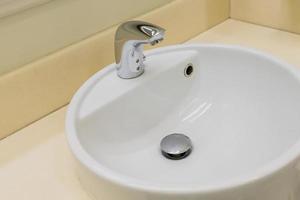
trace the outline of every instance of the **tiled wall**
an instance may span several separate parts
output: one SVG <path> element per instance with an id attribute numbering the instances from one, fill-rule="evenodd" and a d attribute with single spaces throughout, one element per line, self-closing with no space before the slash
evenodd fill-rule
<path id="1" fill-rule="evenodd" d="M 271 27 L 278 29 L 296 33 L 300 34 L 300 0 L 231 0 L 231 18 L 240 20 Z"/>

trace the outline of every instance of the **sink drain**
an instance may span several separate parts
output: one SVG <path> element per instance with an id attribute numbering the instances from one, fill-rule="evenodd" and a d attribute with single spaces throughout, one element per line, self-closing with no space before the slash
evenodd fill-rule
<path id="1" fill-rule="evenodd" d="M 163 139 L 162 138 L 160 145 L 162 154 L 167 158 L 170 159 L 174 160 L 178 160 L 182 159 L 186 157 L 191 153 L 192 149 L 192 143 L 189 137 L 183 134 L 176 133 L 165 136 Z"/>

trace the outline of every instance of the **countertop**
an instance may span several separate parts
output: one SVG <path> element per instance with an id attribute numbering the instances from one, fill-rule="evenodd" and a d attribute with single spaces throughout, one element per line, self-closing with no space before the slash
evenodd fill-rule
<path id="1" fill-rule="evenodd" d="M 51 200 L 55 199 L 72 200 L 91 200 L 91 198 L 82 188 L 74 171 L 74 165 L 72 156 L 68 148 L 64 132 L 64 126 L 66 106 L 8 137 L 0 141 L 0 191 L 1 199 L 10 200 Z M 300 35 L 295 34 L 251 24 L 229 19 L 207 31 L 188 41 L 187 43 L 215 43 L 232 44 L 255 48 L 272 54 L 282 59 L 295 66 L 300 67 Z"/>

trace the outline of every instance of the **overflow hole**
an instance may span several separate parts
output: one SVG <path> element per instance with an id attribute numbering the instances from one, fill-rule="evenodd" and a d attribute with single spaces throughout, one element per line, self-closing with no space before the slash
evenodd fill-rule
<path id="1" fill-rule="evenodd" d="M 187 64 L 186 68 L 184 70 L 184 74 L 186 77 L 190 77 L 192 75 L 194 68 L 193 70 L 193 66 L 190 62 L 189 64 Z"/>

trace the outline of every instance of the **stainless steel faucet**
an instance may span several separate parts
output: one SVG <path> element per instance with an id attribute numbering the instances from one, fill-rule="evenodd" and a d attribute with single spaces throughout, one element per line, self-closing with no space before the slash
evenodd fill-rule
<path id="1" fill-rule="evenodd" d="M 145 57 L 143 53 L 143 44 L 149 44 L 154 45 L 162 41 L 164 37 L 165 29 L 147 22 L 139 21 L 129 21 L 120 25 L 117 30 L 115 36 L 115 56 L 117 68 L 117 73 L 120 78 L 128 79 L 137 77 L 141 75 L 144 71 L 145 66 L 144 63 Z"/>

